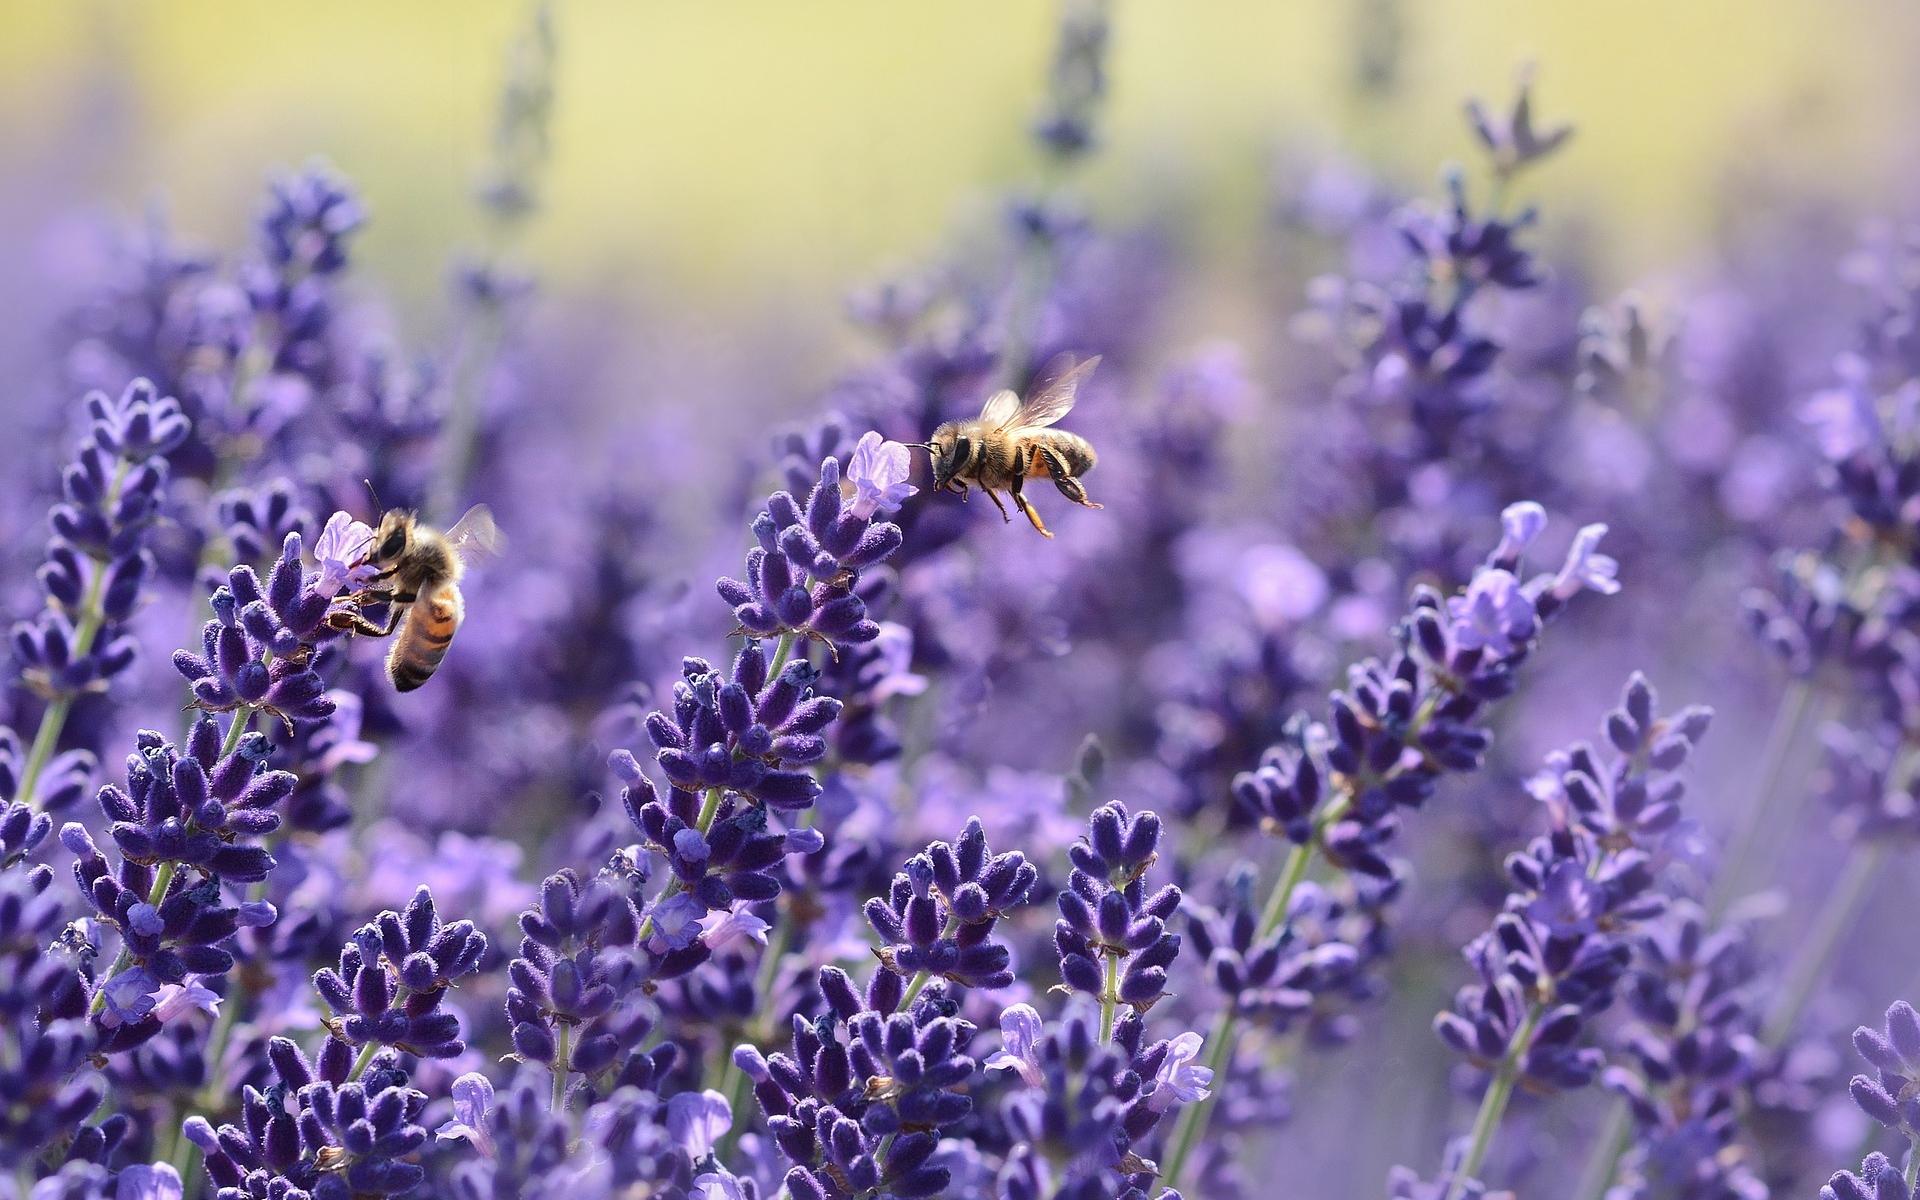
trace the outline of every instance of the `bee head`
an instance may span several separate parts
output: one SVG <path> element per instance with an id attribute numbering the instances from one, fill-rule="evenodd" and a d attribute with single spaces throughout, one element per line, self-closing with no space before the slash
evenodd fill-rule
<path id="1" fill-rule="evenodd" d="M 928 450 L 933 476 L 933 487 L 937 490 L 943 488 L 953 477 L 957 469 L 966 459 L 965 440 L 961 435 L 961 425 L 956 422 L 949 422 L 938 427 L 929 441 L 917 444 Z"/>
<path id="2" fill-rule="evenodd" d="M 400 509 L 391 509 L 384 514 L 376 531 L 369 556 L 369 562 L 380 563 L 390 562 L 402 556 L 409 546 L 415 521 L 414 513 Z"/>

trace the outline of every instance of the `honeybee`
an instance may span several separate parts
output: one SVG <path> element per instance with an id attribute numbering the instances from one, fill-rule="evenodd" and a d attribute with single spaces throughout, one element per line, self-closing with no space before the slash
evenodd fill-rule
<path id="1" fill-rule="evenodd" d="M 1025 479 L 1047 477 L 1066 498 L 1089 509 L 1104 507 L 1090 500 L 1080 478 L 1095 467 L 1098 454 L 1084 437 L 1049 427 L 1069 413 L 1075 402 L 1077 389 L 1100 362 L 1098 355 L 1068 368 L 1024 404 L 1013 390 L 1001 390 L 988 398 L 977 420 L 942 424 L 927 443 L 917 443 L 929 451 L 933 472 L 933 488 L 967 496 L 969 483 L 979 486 L 994 503 L 1006 522 L 1012 520 L 996 491 L 1005 488 L 1035 529 L 1045 537 L 1054 537 L 1022 490 Z"/>
<path id="2" fill-rule="evenodd" d="M 464 616 L 464 599 L 458 584 L 467 566 L 498 553 L 505 543 L 486 505 L 474 505 L 445 533 L 429 527 L 410 511 L 392 508 L 383 515 L 363 562 L 378 569 L 370 586 L 359 597 L 363 604 L 385 603 L 389 608 L 384 628 L 353 612 L 343 614 L 347 629 L 382 638 L 397 633 L 387 657 L 388 674 L 398 692 L 411 692 L 427 682 L 442 661 Z"/>

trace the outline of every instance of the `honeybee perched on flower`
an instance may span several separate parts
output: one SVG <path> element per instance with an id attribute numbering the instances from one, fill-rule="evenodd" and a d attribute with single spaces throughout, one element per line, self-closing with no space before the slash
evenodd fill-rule
<path id="1" fill-rule="evenodd" d="M 393 509 L 385 513 L 378 528 L 365 533 L 362 549 L 347 570 L 364 588 L 353 596 L 354 607 L 341 610 L 335 619 L 343 629 L 383 638 L 398 632 L 387 658 L 388 673 L 397 691 L 408 692 L 429 680 L 443 659 L 464 616 L 464 598 L 458 585 L 467 565 L 498 553 L 505 543 L 486 505 L 475 505 L 444 533 L 428 526 L 409 510 Z M 388 605 L 386 624 L 378 625 L 359 614 L 360 606 Z"/>
<path id="2" fill-rule="evenodd" d="M 1027 478 L 1049 477 L 1062 495 L 1086 508 L 1098 509 L 1104 506 L 1090 500 L 1080 478 L 1095 467 L 1098 455 L 1087 439 L 1067 431 L 1048 428 L 1072 411 L 1078 388 L 1101 361 L 1097 355 L 1058 373 L 1048 385 L 1023 403 L 1013 390 L 998 391 L 988 398 L 977 420 L 943 423 L 922 447 L 929 451 L 933 472 L 933 488 L 966 496 L 969 482 L 982 488 L 1009 523 L 1011 519 L 997 492 L 1006 489 L 1037 531 L 1047 538 L 1054 537 L 1021 489 Z"/>

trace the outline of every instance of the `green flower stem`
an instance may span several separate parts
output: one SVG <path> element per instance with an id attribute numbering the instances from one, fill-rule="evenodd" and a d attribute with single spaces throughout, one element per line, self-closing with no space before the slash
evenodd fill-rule
<path id="1" fill-rule="evenodd" d="M 1208 1098 L 1183 1108 L 1169 1142 L 1170 1150 L 1161 1176 L 1171 1186 L 1178 1186 L 1182 1173 L 1207 1126 L 1218 1091 L 1217 1085 Z M 1311 844 L 1292 846 L 1265 907 L 1256 940 L 1267 938 L 1283 922 L 1295 891 L 1304 879 L 1313 856 Z M 1208 1054 L 1206 1064 L 1216 1081 L 1224 1081 L 1238 1031 L 1238 1018 L 1232 1004 L 1224 1005 L 1206 1037 Z M 1316 825 L 1323 828 L 1344 813 L 1350 802 L 1343 793 L 1332 801 Z"/>
<path id="2" fill-rule="evenodd" d="M 1875 842 L 1859 843 L 1842 868 L 1838 886 L 1830 892 L 1813 925 L 1801 942 L 1780 989 L 1779 998 L 1763 1027 L 1762 1042 L 1777 1049 L 1791 1033 L 1864 904 L 1869 899 L 1887 855 L 1886 845 Z"/>
<path id="3" fill-rule="evenodd" d="M 570 1024 L 562 1023 L 558 1031 L 556 1055 L 552 1075 L 551 1110 L 556 1113 L 560 1112 L 564 1103 L 567 1080 L 572 1072 L 569 1066 L 572 1030 Z"/>
<path id="4" fill-rule="evenodd" d="M 1628 1109 L 1624 1102 L 1615 1102 L 1600 1132 L 1574 1195 L 1579 1200 L 1603 1200 L 1614 1181 L 1619 1165 L 1630 1143 L 1631 1123 Z"/>
<path id="5" fill-rule="evenodd" d="M 1099 1040 L 1102 1045 L 1111 1041 L 1118 1001 L 1120 955 L 1108 951 L 1105 964 L 1100 1017 Z"/>
<path id="6" fill-rule="evenodd" d="M 1469 1179 L 1477 1174 L 1486 1157 L 1508 1105 L 1524 1059 L 1545 1006 L 1536 999 L 1529 1007 L 1485 1092 L 1471 1132 L 1467 1155 L 1451 1178 L 1444 1200 L 1460 1200 Z"/>
<path id="7" fill-rule="evenodd" d="M 458 496 L 472 472 L 478 453 L 481 416 L 480 398 L 485 376 L 493 363 L 505 331 L 505 318 L 497 305 L 485 305 L 475 312 L 468 332 L 455 356 L 442 447 L 442 460 L 434 476 L 434 484 L 427 513 L 449 520 Z"/>
<path id="8" fill-rule="evenodd" d="M 799 640 L 797 634 L 789 632 L 782 634 L 777 643 L 775 653 L 768 666 L 767 676 L 770 681 L 778 678 L 781 672 L 788 663 Z"/>
<path id="9" fill-rule="evenodd" d="M 1780 798 L 1793 790 L 1782 777 L 1792 748 L 1798 743 L 1809 713 L 1813 689 L 1808 679 L 1794 680 L 1784 692 L 1764 744 L 1755 780 L 1751 803 L 1741 808 L 1710 900 L 1709 911 L 1716 920 L 1739 893 L 1741 883 L 1751 868 L 1761 835 L 1777 823 Z"/>
<path id="10" fill-rule="evenodd" d="M 234 752 L 253 714 L 253 709 L 244 706 L 234 712 L 231 723 L 223 738 L 220 756 L 224 758 Z"/>

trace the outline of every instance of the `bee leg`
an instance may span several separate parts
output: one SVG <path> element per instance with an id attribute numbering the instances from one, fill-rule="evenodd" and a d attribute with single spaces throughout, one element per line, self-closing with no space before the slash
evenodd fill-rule
<path id="1" fill-rule="evenodd" d="M 1023 494 L 1023 477 L 1016 475 L 1010 489 L 1015 502 L 1036 530 L 1044 536 L 1050 539 L 1054 536 L 1047 528 L 1031 503 Z"/>
<path id="2" fill-rule="evenodd" d="M 1053 450 L 1042 450 L 1041 454 L 1045 465 L 1057 489 L 1066 497 L 1079 505 L 1093 509 L 1100 509 L 1104 506 L 1089 499 L 1083 483 L 1068 472 L 1067 463 Z"/>
<path id="3" fill-rule="evenodd" d="M 328 618 L 328 623 L 333 627 L 345 632 L 383 638 L 392 634 L 405 614 L 406 606 L 417 600 L 417 593 L 404 593 L 386 597 L 390 606 L 384 627 L 368 620 L 358 612 L 346 611 L 336 613 Z"/>
<path id="4" fill-rule="evenodd" d="M 944 484 L 945 490 L 958 494 L 964 503 L 968 498 L 969 490 L 964 481 L 953 479 Z"/>
<path id="5" fill-rule="evenodd" d="M 352 633 L 381 638 L 391 635 L 398 622 L 398 614 L 391 614 L 385 627 L 375 624 L 357 613 L 343 613 L 335 614 L 328 618 L 328 624 L 333 628 L 342 632 Z"/>
<path id="6" fill-rule="evenodd" d="M 992 489 L 983 486 L 982 490 L 993 503 L 1002 516 L 1004 523 L 1010 523 L 1011 519 L 1010 515 L 999 497 L 998 493 Z"/>

